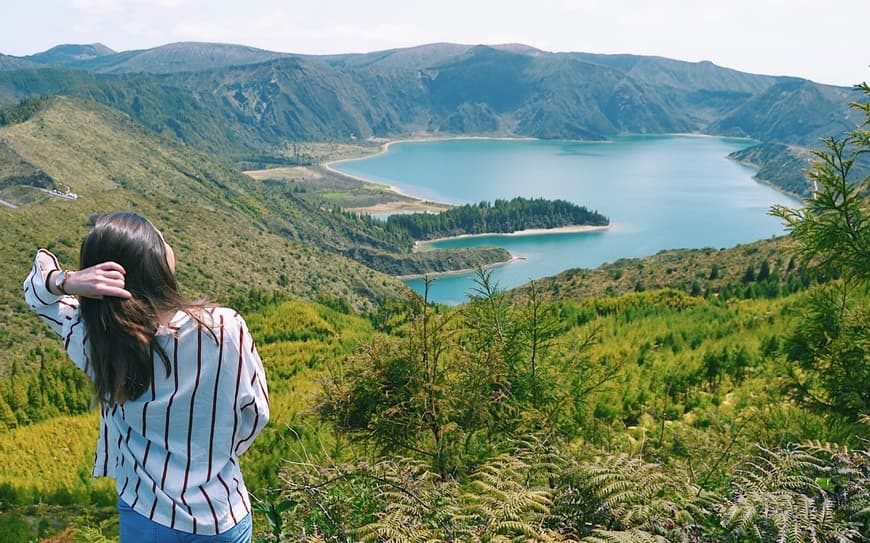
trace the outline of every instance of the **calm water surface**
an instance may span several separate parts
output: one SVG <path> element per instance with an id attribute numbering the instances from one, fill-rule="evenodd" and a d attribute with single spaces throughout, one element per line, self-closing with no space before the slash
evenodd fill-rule
<path id="1" fill-rule="evenodd" d="M 455 140 L 399 143 L 391 145 L 387 153 L 334 165 L 343 172 L 394 186 L 401 191 L 432 200 L 461 204 L 519 196 L 569 200 L 609 216 L 612 228 L 603 232 L 517 236 L 490 236 L 449 240 L 437 243 L 438 247 L 500 246 L 523 259 L 494 269 L 493 276 L 504 289 L 572 268 L 590 268 L 619 258 L 646 256 L 670 248 L 728 247 L 784 233 L 780 221 L 767 213 L 772 204 L 799 205 L 799 201 L 751 179 L 755 171 L 726 158 L 729 153 L 752 144 L 745 140 L 704 137 L 664 136 L 630 136 L 607 142 L 563 142 L 528 140 Z M 438 277 L 430 289 L 431 300 L 454 304 L 466 301 L 466 294 L 473 286 L 473 274 Z M 406 281 L 415 290 L 422 291 L 423 280 Z"/>

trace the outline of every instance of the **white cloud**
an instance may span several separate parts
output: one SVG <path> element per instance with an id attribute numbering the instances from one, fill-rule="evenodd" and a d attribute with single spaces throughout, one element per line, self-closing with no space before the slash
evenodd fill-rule
<path id="1" fill-rule="evenodd" d="M 397 24 L 383 23 L 366 25 L 346 24 L 336 24 L 319 28 L 303 30 L 303 36 L 323 42 L 352 43 L 405 43 L 421 39 L 423 32 L 414 24 Z"/>
<path id="2" fill-rule="evenodd" d="M 72 5 L 80 11 L 93 14 L 104 14 L 113 13 L 125 10 L 141 8 L 149 9 L 153 8 L 160 9 L 171 9 L 178 8 L 188 3 L 190 0 L 72 0 Z"/>
<path id="3" fill-rule="evenodd" d="M 144 7 L 171 8 L 179 8 L 189 3 L 188 0 L 131 0 L 131 3 Z"/>
<path id="4" fill-rule="evenodd" d="M 226 41 L 236 43 L 241 43 L 236 38 L 238 35 L 238 30 L 212 21 L 199 21 L 195 22 L 181 22 L 177 23 L 172 27 L 171 34 L 174 39 L 181 41 L 198 41 L 215 42 Z"/>
<path id="5" fill-rule="evenodd" d="M 123 5 L 123 0 L 73 0 L 72 5 L 79 10 L 91 14 L 106 14 L 116 12 L 122 9 Z"/>

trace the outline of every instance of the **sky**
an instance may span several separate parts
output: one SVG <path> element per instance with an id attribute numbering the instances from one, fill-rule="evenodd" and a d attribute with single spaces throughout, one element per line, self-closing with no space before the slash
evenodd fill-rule
<path id="1" fill-rule="evenodd" d="M 0 53 L 24 57 L 64 43 L 101 43 L 116 51 L 144 49 L 181 41 L 234 43 L 288 53 L 321 54 L 365 52 L 439 42 L 474 44 L 523 43 L 543 50 L 653 55 L 689 61 L 706 60 L 744 72 L 803 77 L 817 82 L 848 86 L 870 80 L 870 42 L 866 39 L 870 17 L 870 0 L 355 0 L 3 0 L 0 19 Z"/>

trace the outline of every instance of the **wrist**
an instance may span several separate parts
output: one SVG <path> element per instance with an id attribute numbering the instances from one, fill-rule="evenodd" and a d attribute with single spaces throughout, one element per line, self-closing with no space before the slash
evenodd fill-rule
<path id="1" fill-rule="evenodd" d="M 56 269 L 48 271 L 45 276 L 45 280 L 44 285 L 46 290 L 51 294 L 55 294 L 55 291 L 53 287 L 53 283 L 52 279 L 55 274 L 61 270 Z"/>
<path id="2" fill-rule="evenodd" d="M 62 295 L 72 295 L 67 289 L 68 280 L 72 277 L 73 272 L 68 270 L 60 270 L 57 274 L 53 276 L 53 280 L 51 282 L 54 288 L 54 292 L 56 292 Z"/>

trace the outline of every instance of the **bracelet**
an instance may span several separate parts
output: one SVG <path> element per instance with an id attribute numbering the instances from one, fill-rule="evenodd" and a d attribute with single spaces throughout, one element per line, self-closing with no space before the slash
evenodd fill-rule
<path id="1" fill-rule="evenodd" d="M 62 271 L 63 276 L 60 281 L 57 285 L 59 291 L 64 295 L 69 295 L 65 288 L 65 285 L 68 279 L 72 272 L 66 271 Z"/>

